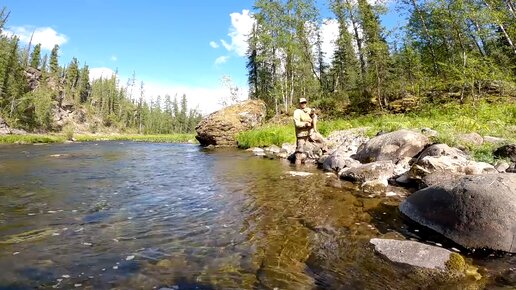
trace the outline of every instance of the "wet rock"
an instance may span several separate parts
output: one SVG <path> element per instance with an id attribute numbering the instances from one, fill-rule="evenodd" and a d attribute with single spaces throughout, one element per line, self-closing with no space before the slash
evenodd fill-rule
<path id="1" fill-rule="evenodd" d="M 269 158 L 270 159 L 275 159 L 280 152 L 281 150 L 281 148 L 275 145 L 273 145 L 264 149 L 265 157 Z"/>
<path id="2" fill-rule="evenodd" d="M 367 164 L 363 164 L 353 168 L 347 168 L 339 172 L 339 177 L 344 180 L 350 181 L 361 184 L 368 183 L 374 184 L 376 187 L 379 183 L 387 186 L 389 180 L 394 174 L 394 164 L 390 161 L 379 161 L 370 163 Z"/>
<path id="3" fill-rule="evenodd" d="M 400 210 L 405 216 L 422 225 L 432 229 L 466 248 L 485 248 L 510 252 L 516 252 L 516 192 L 516 174 L 488 174 L 465 176 L 454 182 L 445 182 L 415 192 L 399 205 Z"/>
<path id="4" fill-rule="evenodd" d="M 508 173 L 516 173 L 516 163 L 512 163 L 506 171 Z"/>
<path id="5" fill-rule="evenodd" d="M 256 147 L 254 148 L 253 148 L 247 150 L 252 152 L 254 156 L 264 157 L 265 156 L 265 152 L 264 149 Z"/>
<path id="6" fill-rule="evenodd" d="M 202 120 L 195 128 L 197 134 L 196 138 L 202 146 L 212 145 L 218 147 L 237 147 L 236 135 L 240 132 L 255 128 L 263 123 L 266 113 L 266 107 L 264 102 L 260 100 L 249 100 L 220 110 L 211 114 Z"/>
<path id="7" fill-rule="evenodd" d="M 414 241 L 408 241 L 388 239 L 380 239 L 374 238 L 369 241 L 375 246 L 375 251 L 385 257 L 389 260 L 398 263 L 429 269 L 442 271 L 447 270 L 447 263 L 450 259 L 450 255 L 452 252 L 443 248 L 429 245 Z"/>
<path id="8" fill-rule="evenodd" d="M 358 166 L 362 163 L 348 156 L 347 148 L 345 152 L 341 152 L 340 147 L 339 147 L 330 155 L 325 158 L 322 162 L 322 170 L 327 171 L 338 172 L 345 168 L 353 168 Z"/>
<path id="9" fill-rule="evenodd" d="M 425 146 L 429 144 L 429 138 L 419 133 L 407 130 L 400 130 L 398 131 L 392 132 L 380 135 L 370 140 L 358 150 L 358 152 L 352 157 L 363 163 L 367 163 L 376 161 L 391 160 L 395 162 L 407 157 L 414 157 L 425 148 Z"/>
<path id="10" fill-rule="evenodd" d="M 516 144 L 510 144 L 497 148 L 493 153 L 493 155 L 500 158 L 509 158 L 512 162 L 516 162 Z"/>

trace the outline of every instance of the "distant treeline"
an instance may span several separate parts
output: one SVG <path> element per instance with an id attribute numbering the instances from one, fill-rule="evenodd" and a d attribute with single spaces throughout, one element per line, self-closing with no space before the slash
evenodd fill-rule
<path id="1" fill-rule="evenodd" d="M 331 0 L 316 4 L 314 0 L 256 0 L 254 7 L 255 24 L 249 38 L 248 61 L 247 65 L 251 97 L 265 100 L 272 115 L 289 110 L 298 97 L 310 98 L 311 104 L 337 116 L 350 110 L 362 113 L 373 110 L 383 110 L 412 105 L 421 101 L 438 98 L 446 102 L 448 98 L 463 101 L 468 98 L 477 99 L 492 94 L 506 96 L 514 93 L 516 73 L 516 2 L 512 0 L 411 0 L 387 1 L 390 8 L 394 6 L 404 26 L 388 31 L 381 23 L 380 16 L 388 11 L 388 6 L 381 1 L 357 0 Z M 322 4 L 329 7 L 339 27 L 339 32 L 332 61 L 324 61 L 325 57 L 322 47 L 321 30 L 323 22 L 319 8 Z"/>
<path id="2" fill-rule="evenodd" d="M 100 124 L 92 123 L 91 131 L 95 131 L 102 127 L 110 127 L 116 130 L 149 134 L 186 133 L 192 132 L 202 116 L 197 110 L 187 108 L 187 102 L 185 94 L 178 100 L 167 95 L 150 103 L 144 102 L 144 83 L 137 86 L 134 74 L 126 85 L 120 85 L 116 75 L 90 81 L 88 64 L 80 67 L 79 62 L 75 57 L 67 66 L 60 66 L 58 59 L 59 45 L 55 46 L 49 54 L 42 55 L 41 43 L 22 47 L 19 39 L 15 36 L 9 37 L 2 34 L 0 38 L 0 116 L 7 120 L 10 126 L 31 131 L 57 131 L 61 129 L 53 121 L 53 117 L 62 106 L 85 110 L 89 120 L 100 120 Z M 2 32 L 9 15 L 5 7 L 0 12 L 0 33 Z"/>

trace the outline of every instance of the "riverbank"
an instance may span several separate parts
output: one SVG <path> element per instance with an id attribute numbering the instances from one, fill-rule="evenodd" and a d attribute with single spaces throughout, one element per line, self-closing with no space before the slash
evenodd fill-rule
<path id="1" fill-rule="evenodd" d="M 493 158 L 492 153 L 494 148 L 499 147 L 499 141 L 516 142 L 516 102 L 504 103 L 479 101 L 475 103 L 463 104 L 452 104 L 454 103 L 424 106 L 416 112 L 401 114 L 381 114 L 361 116 L 351 116 L 336 120 L 327 120 L 321 119 L 318 124 L 319 130 L 325 137 L 334 131 L 355 128 L 365 128 L 365 134 L 370 137 L 380 132 L 389 132 L 401 129 L 425 129 L 435 131 L 436 135 L 431 137 L 432 142 L 443 143 L 453 147 L 461 147 L 467 150 L 477 161 L 492 162 Z M 289 117 L 283 125 L 273 124 L 267 124 L 259 128 L 241 133 L 237 137 L 238 143 L 241 148 L 264 147 L 275 145 L 280 146 L 285 143 L 296 143 L 292 123 Z M 476 142 L 471 134 L 488 137 L 489 142 Z"/>
<path id="2" fill-rule="evenodd" d="M 197 143 L 194 134 L 168 134 L 154 135 L 132 134 L 75 134 L 72 136 L 64 134 L 31 134 L 17 135 L 14 134 L 10 135 L 0 135 L 0 144 L 22 144 L 45 143 L 62 143 L 71 140 L 78 142 L 107 141 L 126 141 L 145 142 L 168 143 Z"/>

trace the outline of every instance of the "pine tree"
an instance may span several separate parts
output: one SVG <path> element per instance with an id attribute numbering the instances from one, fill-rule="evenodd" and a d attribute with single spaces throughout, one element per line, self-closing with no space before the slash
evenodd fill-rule
<path id="1" fill-rule="evenodd" d="M 50 61 L 50 72 L 52 76 L 57 77 L 58 77 L 60 68 L 59 69 L 58 57 L 59 45 L 56 44 L 52 50 L 51 51 L 50 58 L 49 63 Z"/>
<path id="2" fill-rule="evenodd" d="M 41 44 L 36 44 L 31 55 L 30 64 L 30 66 L 34 68 L 39 69 L 41 61 Z"/>

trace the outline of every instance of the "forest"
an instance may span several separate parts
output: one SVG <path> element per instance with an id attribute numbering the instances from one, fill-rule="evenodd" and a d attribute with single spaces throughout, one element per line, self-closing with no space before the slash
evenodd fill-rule
<path id="1" fill-rule="evenodd" d="M 68 126 L 75 126 L 74 122 L 55 122 L 59 115 L 66 111 L 80 112 L 82 121 L 87 120 L 89 125 L 86 129 L 90 134 L 102 129 L 114 132 L 150 134 L 191 133 L 202 117 L 197 110 L 188 108 L 186 95 L 172 97 L 168 95 L 155 97 L 151 102 L 145 102 L 144 83 L 137 84 L 135 74 L 125 84 L 121 84 L 116 74 L 109 77 L 90 80 L 88 64 L 81 65 L 75 57 L 66 65 L 59 64 L 59 46 L 55 45 L 49 54 L 42 55 L 41 44 L 22 45 L 17 37 L 1 34 L 10 14 L 6 7 L 0 11 L 0 117 L 7 121 L 10 127 L 23 129 L 31 132 L 42 133 L 62 130 Z"/>
<path id="2" fill-rule="evenodd" d="M 422 103 L 465 102 L 494 97 L 505 102 L 515 96 L 516 58 L 516 2 L 512 0 L 418 0 L 383 1 L 351 0 L 331 0 L 323 3 L 331 12 L 331 17 L 323 17 L 319 8 L 321 3 L 313 0 L 256 0 L 254 8 L 255 24 L 250 35 L 247 64 L 250 98 L 261 99 L 267 103 L 270 115 L 289 112 L 297 99 L 303 97 L 310 99 L 312 105 L 330 116 L 339 117 L 352 112 L 360 114 L 386 111 L 399 113 L 408 111 Z M 325 53 L 322 48 L 322 27 L 326 21 L 337 21 L 339 31 L 331 61 L 325 61 Z M 382 25 L 381 18 L 389 9 L 396 12 L 403 25 L 388 29 Z"/>
<path id="3" fill-rule="evenodd" d="M 512 0 L 407 0 L 394 1 L 348 0 L 256 0 L 253 7 L 254 26 L 248 36 L 247 67 L 249 98 L 265 100 L 269 117 L 291 112 L 298 98 L 303 97 L 310 99 L 310 106 L 315 107 L 331 118 L 340 118 L 351 113 L 363 115 L 373 112 L 405 113 L 424 103 L 464 102 L 496 98 L 502 102 L 513 100 L 516 95 L 516 3 Z M 55 46 L 49 55 L 43 53 L 40 44 L 22 44 L 16 36 L 8 36 L 2 33 L 0 37 L 0 115 L 10 126 L 37 133 L 60 131 L 68 125 L 55 119 L 65 109 L 81 112 L 88 121 L 90 133 L 107 128 L 120 132 L 151 134 L 191 133 L 202 117 L 198 110 L 188 108 L 186 96 L 155 96 L 152 102 L 146 101 L 144 82 L 137 85 L 135 75 L 124 83 L 115 75 L 107 78 L 89 79 L 89 66 L 73 57 L 69 64 L 59 64 L 59 46 Z M 322 49 L 322 27 L 330 22 L 338 25 L 338 36 L 330 59 Z M 387 13 L 394 11 L 403 25 L 386 28 L 380 19 Z M 8 21 L 9 11 L 4 7 L 0 12 L 0 34 Z M 328 8 L 324 14 L 320 7 Z"/>

